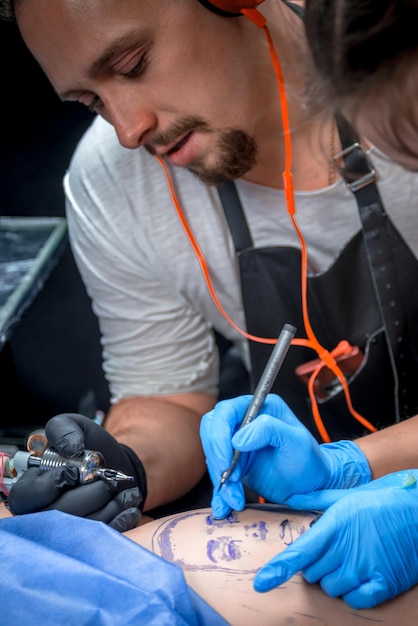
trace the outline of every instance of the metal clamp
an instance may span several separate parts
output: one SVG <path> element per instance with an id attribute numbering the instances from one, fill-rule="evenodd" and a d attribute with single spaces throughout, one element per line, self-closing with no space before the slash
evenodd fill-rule
<path id="1" fill-rule="evenodd" d="M 344 180 L 349 189 L 354 193 L 372 183 L 376 182 L 378 179 L 378 174 L 367 154 L 359 143 L 355 142 L 350 146 L 337 153 L 333 158 L 337 170 Z M 355 155 L 355 151 L 359 151 L 364 165 L 368 166 L 368 171 L 360 171 L 352 170 L 347 167 L 346 159 L 351 155 Z"/>

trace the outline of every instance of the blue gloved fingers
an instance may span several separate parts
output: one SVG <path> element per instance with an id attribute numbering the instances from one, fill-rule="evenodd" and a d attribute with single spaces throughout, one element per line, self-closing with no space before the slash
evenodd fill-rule
<path id="1" fill-rule="evenodd" d="M 218 490 L 218 486 L 214 487 L 213 497 L 211 503 L 213 517 L 216 519 L 224 519 L 232 510 L 241 511 L 245 508 L 245 495 L 243 486 L 241 482 L 235 482 L 230 479 Z"/>
<path id="2" fill-rule="evenodd" d="M 212 514 L 215 519 L 223 519 L 227 517 L 233 508 L 227 504 L 220 496 L 214 494 L 211 501 Z"/>
<path id="3" fill-rule="evenodd" d="M 367 491 L 374 491 L 377 489 L 406 489 L 415 486 L 418 476 L 417 470 L 403 470 L 403 471 L 392 473 L 360 486 L 349 489 L 334 489 L 311 492 L 311 493 L 294 495 L 285 500 L 288 506 L 297 510 L 325 510 L 339 500 L 353 493 L 357 493 Z"/>
<path id="4" fill-rule="evenodd" d="M 203 448 L 206 454 L 206 461 L 210 477 L 213 484 L 213 494 L 211 503 L 212 513 L 215 519 L 223 519 L 233 510 L 243 510 L 245 503 L 244 490 L 240 480 L 242 460 L 237 465 L 226 483 L 219 489 L 222 473 L 229 467 L 233 456 L 233 449 L 231 443 L 232 434 L 237 426 L 241 422 L 252 396 L 242 396 L 234 400 L 234 411 L 228 409 L 229 401 L 219 402 L 214 409 L 203 417 L 200 430 Z"/>
<path id="5" fill-rule="evenodd" d="M 200 432 L 202 443 L 207 459 L 208 464 L 219 474 L 219 480 L 222 472 L 228 468 L 232 460 L 233 450 L 231 443 L 232 436 L 241 423 L 247 409 L 251 401 L 252 396 L 246 395 L 229 400 L 225 400 L 218 403 L 213 410 L 203 416 L 201 421 Z"/>
<path id="6" fill-rule="evenodd" d="M 9 495 L 9 506 L 12 512 L 17 515 L 36 512 L 53 503 L 59 496 L 63 489 L 70 487 L 77 484 L 79 475 L 77 467 L 69 465 L 65 467 L 59 467 L 47 472 L 41 472 L 38 467 L 33 467 L 26 470 L 16 482 L 12 486 Z"/>
<path id="7" fill-rule="evenodd" d="M 266 591 L 286 581 L 299 570 L 308 582 L 319 582 L 328 595 L 341 596 L 354 608 L 368 608 L 393 597 L 418 583 L 418 567 L 410 555 L 418 552 L 418 490 L 417 483 L 418 469 L 391 474 L 363 486 L 345 490 L 347 495 L 338 499 L 316 522 L 309 530 L 258 572 L 253 587 L 258 591 Z"/>
<path id="8" fill-rule="evenodd" d="M 251 400 L 252 396 L 248 395 L 219 402 L 214 409 L 202 417 L 200 428 L 200 435 L 210 477 L 212 481 L 215 493 L 218 489 L 223 471 L 228 469 L 232 461 L 234 451 L 231 442 L 232 437 L 236 429 L 240 425 Z M 236 500 L 237 489 L 233 487 L 230 495 L 224 484 L 222 498 L 229 506 L 233 507 Z M 245 458 L 241 458 L 227 482 L 240 481 L 242 467 L 245 463 Z M 225 508 L 220 505 L 220 510 Z"/>
<path id="9" fill-rule="evenodd" d="M 240 430 L 236 432 L 232 438 L 232 444 L 234 448 L 243 452 L 251 452 L 270 445 L 278 448 L 282 443 L 281 428 L 285 431 L 286 425 L 275 418 L 261 412 L 258 417 L 252 422 Z"/>
<path id="10" fill-rule="evenodd" d="M 304 570 L 322 558 L 329 550 L 335 535 L 333 522 L 329 520 L 324 524 L 322 515 L 316 522 L 307 532 L 299 537 L 281 553 L 273 558 L 264 566 L 259 570 L 254 579 L 254 589 L 259 592 L 266 592 L 284 583 L 297 573 Z"/>
<path id="11" fill-rule="evenodd" d="M 381 575 L 376 573 L 371 580 L 367 581 L 355 589 L 344 595 L 343 596 L 344 601 L 354 609 L 368 609 L 393 598 L 396 596 L 396 591 L 390 589 L 386 581 Z"/>
<path id="12" fill-rule="evenodd" d="M 346 496 L 354 489 L 336 489 L 334 490 L 327 490 L 317 491 L 306 494 L 299 494 L 291 496 L 286 500 L 286 505 L 296 510 L 325 510 L 341 498 Z"/>
<path id="13" fill-rule="evenodd" d="M 213 468 L 208 464 L 209 474 L 213 484 L 213 493 L 211 503 L 212 513 L 215 519 L 223 519 L 233 510 L 242 511 L 245 505 L 245 497 L 243 485 L 239 479 L 238 469 L 236 469 L 226 483 L 225 482 L 219 490 L 220 481 L 220 477 L 217 472 L 214 472 Z M 238 478 L 234 478 L 238 475 Z"/>
<path id="14" fill-rule="evenodd" d="M 69 489 L 63 493 L 52 503 L 48 506 L 44 507 L 43 510 L 59 510 L 80 517 L 86 517 L 101 509 L 112 499 L 115 494 L 115 487 L 111 481 L 100 480 Z"/>
<path id="15" fill-rule="evenodd" d="M 294 426 L 309 432 L 307 428 L 303 425 L 286 403 L 279 395 L 273 393 L 268 395 L 262 407 L 262 411 L 261 412 L 272 416 L 284 423 Z"/>
<path id="16" fill-rule="evenodd" d="M 347 490 L 342 490 L 351 493 L 369 491 L 374 491 L 378 489 L 407 489 L 416 487 L 418 476 L 418 470 L 414 469 L 409 469 L 388 474 L 363 485 Z"/>
<path id="17" fill-rule="evenodd" d="M 279 453 L 281 448 L 285 449 L 289 448 L 289 440 L 293 441 L 295 437 L 295 426 L 284 422 L 268 414 L 261 413 L 253 422 L 236 432 L 232 439 L 232 444 L 235 449 L 245 452 L 250 452 L 270 446 L 277 448 Z"/>
<path id="18" fill-rule="evenodd" d="M 360 588 L 362 584 L 362 582 L 354 568 L 353 569 L 339 568 L 325 575 L 320 574 L 318 569 L 316 569 L 317 574 L 312 574 L 313 568 L 311 571 L 311 575 L 307 576 L 305 570 L 302 573 L 307 582 L 313 583 L 319 581 L 322 588 L 329 596 L 334 597 L 344 596 Z"/>

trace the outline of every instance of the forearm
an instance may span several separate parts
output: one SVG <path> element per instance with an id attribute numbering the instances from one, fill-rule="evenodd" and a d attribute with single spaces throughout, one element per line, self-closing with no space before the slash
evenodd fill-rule
<path id="1" fill-rule="evenodd" d="M 392 472 L 418 467 L 418 416 L 414 417 L 364 437 L 355 442 L 360 448 L 367 458 L 372 472 L 372 478 L 375 479 Z"/>
<path id="2" fill-rule="evenodd" d="M 186 394 L 161 398 L 134 398 L 126 399 L 113 406 L 105 423 L 106 429 L 121 443 L 125 444 L 136 453 L 144 465 L 147 477 L 147 489 L 148 493 L 144 509 L 146 511 L 176 499 L 186 493 L 200 480 L 206 469 L 205 460 L 200 441 L 199 430 L 201 415 L 213 407 L 216 399 L 206 394 Z"/>

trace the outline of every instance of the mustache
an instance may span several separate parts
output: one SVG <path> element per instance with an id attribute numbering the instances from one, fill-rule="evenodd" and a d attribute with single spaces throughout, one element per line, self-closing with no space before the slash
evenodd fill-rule
<path id="1" fill-rule="evenodd" d="M 155 134 L 152 139 L 152 143 L 144 144 L 145 149 L 154 156 L 156 155 L 156 148 L 161 147 L 166 148 L 166 147 L 174 144 L 183 137 L 193 131 L 199 131 L 205 133 L 211 132 L 209 125 L 201 118 L 190 116 L 186 116 L 176 122 L 166 130 Z"/>

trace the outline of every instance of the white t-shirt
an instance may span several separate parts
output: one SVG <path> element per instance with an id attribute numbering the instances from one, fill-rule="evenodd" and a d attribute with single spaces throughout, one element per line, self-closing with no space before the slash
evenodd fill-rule
<path id="1" fill-rule="evenodd" d="M 218 378 L 218 355 L 212 332 L 212 327 L 237 344 L 249 367 L 247 342 L 224 318 L 217 308 L 210 294 L 198 261 L 186 237 L 175 211 L 161 165 L 143 149 L 129 150 L 120 146 L 113 128 L 98 116 L 80 141 L 64 180 L 70 241 L 77 263 L 98 317 L 101 331 L 105 374 L 109 382 L 113 401 L 138 395 L 163 395 L 201 391 L 216 394 Z M 232 240 L 216 188 L 205 187 L 194 175 L 181 168 L 172 168 L 171 173 L 181 205 L 207 263 L 215 291 L 224 309 L 237 325 L 245 331 L 245 321 L 239 283 L 239 271 Z M 308 245 L 309 268 L 312 273 L 321 273 L 331 266 L 345 245 L 360 228 L 357 204 L 352 193 L 340 179 L 332 186 L 312 192 L 296 192 L 296 218 Z M 289 245 L 300 246 L 286 209 L 282 191 L 240 180 L 236 183 L 253 239 L 256 247 Z M 403 170 L 374 149 L 371 155 L 380 177 L 379 188 L 388 214 L 414 253 L 418 257 L 418 175 Z"/>

